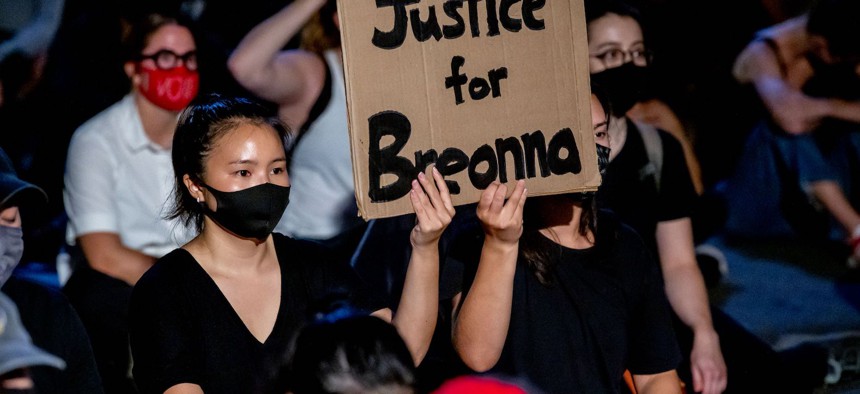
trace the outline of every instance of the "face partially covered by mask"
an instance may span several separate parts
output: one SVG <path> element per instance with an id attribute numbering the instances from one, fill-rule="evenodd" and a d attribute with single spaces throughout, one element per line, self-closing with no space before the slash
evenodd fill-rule
<path id="1" fill-rule="evenodd" d="M 265 183 L 256 186 L 232 192 L 223 192 L 206 185 L 202 185 L 211 192 L 215 199 L 217 206 L 214 211 L 204 205 L 204 213 L 222 227 L 238 236 L 246 238 L 265 239 L 273 230 L 279 221 L 289 202 L 290 187 L 277 185 L 270 183 Z"/>
<path id="2" fill-rule="evenodd" d="M 645 98 L 649 75 L 649 71 L 647 67 L 637 66 L 633 62 L 629 62 L 617 67 L 607 69 L 597 73 L 591 74 L 591 79 L 605 91 L 613 111 L 619 117 L 628 111 L 639 101 Z"/>
<path id="3" fill-rule="evenodd" d="M 199 88 L 199 76 L 197 71 L 188 70 L 185 66 L 178 66 L 169 70 L 155 69 L 141 69 L 140 72 L 143 78 L 140 88 L 140 93 L 148 100 L 157 106 L 166 110 L 173 111 L 179 111 L 186 107 L 197 95 Z"/>
<path id="4" fill-rule="evenodd" d="M 19 227 L 0 226 L 0 287 L 7 281 L 22 258 L 24 249 L 23 230 Z"/>

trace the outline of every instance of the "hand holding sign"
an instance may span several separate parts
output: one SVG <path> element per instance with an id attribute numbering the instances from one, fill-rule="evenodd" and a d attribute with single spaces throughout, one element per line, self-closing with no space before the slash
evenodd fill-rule
<path id="1" fill-rule="evenodd" d="M 497 242 L 510 245 L 517 244 L 523 231 L 523 211 L 527 193 L 524 180 L 518 181 L 514 190 L 507 202 L 504 201 L 507 193 L 507 186 L 496 181 L 483 191 L 477 209 L 477 214 L 486 235 L 487 242 Z"/>
<path id="2" fill-rule="evenodd" d="M 410 199 L 417 218 L 417 222 L 410 235 L 410 240 L 413 247 L 435 244 L 439 239 L 445 229 L 452 221 L 455 211 L 447 185 L 441 175 L 433 166 L 426 172 L 432 172 L 432 182 L 425 173 L 420 173 L 417 180 L 412 180 L 412 188 L 410 192 Z"/>

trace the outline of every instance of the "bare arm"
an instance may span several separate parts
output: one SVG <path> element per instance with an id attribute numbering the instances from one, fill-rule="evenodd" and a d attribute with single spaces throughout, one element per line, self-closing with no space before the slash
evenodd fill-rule
<path id="1" fill-rule="evenodd" d="M 493 367 L 499 359 L 506 337 L 510 321 L 514 277 L 520 236 L 522 232 L 522 210 L 527 195 L 524 184 L 520 181 L 506 204 L 504 200 L 507 188 L 503 185 L 494 183 L 484 191 L 477 209 L 477 216 L 481 221 L 486 235 L 475 279 L 459 310 L 455 304 L 452 340 L 455 348 L 466 365 L 478 372 L 486 371 Z"/>
<path id="2" fill-rule="evenodd" d="M 123 281 L 133 286 L 140 278 L 155 262 L 155 258 L 124 246 L 118 234 L 101 232 L 102 233 L 90 233 L 80 236 L 77 241 L 91 267 L 100 272 Z"/>
<path id="3" fill-rule="evenodd" d="M 681 386 L 680 381 L 675 370 L 671 370 L 663 373 L 648 375 L 633 375 L 633 380 L 638 394 L 665 394 L 672 393 L 681 394 Z"/>
<path id="4" fill-rule="evenodd" d="M 306 22 L 324 5 L 326 0 L 297 0 L 253 28 L 241 41 L 228 59 L 228 67 L 232 74 L 241 85 L 260 97 L 282 105 L 299 101 L 312 82 L 308 80 L 309 76 L 318 81 L 321 87 L 324 76 L 324 65 L 315 55 L 299 50 L 285 51 L 281 50 L 301 29 Z"/>
<path id="5" fill-rule="evenodd" d="M 763 40 L 755 39 L 740 53 L 733 66 L 733 74 L 740 83 L 752 83 L 761 99 L 776 123 L 787 132 L 797 134 L 808 132 L 817 126 L 830 110 L 829 100 L 810 97 L 801 92 L 800 87 L 812 74 L 809 65 L 795 60 L 803 57 L 807 47 L 805 28 L 806 21 L 805 17 L 798 17 L 782 23 L 767 30 L 763 34 L 778 42 L 782 53 L 781 58 L 792 62 L 785 65 L 787 75 L 783 75 L 777 55 Z"/>
<path id="6" fill-rule="evenodd" d="M 708 298 L 703 279 L 695 258 L 691 223 L 689 217 L 675 220 L 658 223 L 656 235 L 661 267 L 665 284 L 665 291 L 672 308 L 681 320 L 693 331 L 694 339 L 691 357 L 691 370 L 693 375 L 694 391 L 709 394 L 721 393 L 727 382 L 726 368 L 719 344 L 719 338 L 713 327 Z"/>
<path id="7" fill-rule="evenodd" d="M 410 241 L 412 245 L 412 252 L 397 313 L 392 319 L 392 323 L 398 330 L 411 353 L 416 365 L 420 364 L 427 352 L 435 329 L 438 312 L 439 268 L 439 240 L 446 227 L 450 224 L 455 212 L 447 186 L 441 174 L 433 167 L 432 172 L 432 179 L 423 173 L 419 174 L 419 180 L 413 181 L 410 196 L 412 205 L 416 213 L 417 222 L 410 235 Z"/>

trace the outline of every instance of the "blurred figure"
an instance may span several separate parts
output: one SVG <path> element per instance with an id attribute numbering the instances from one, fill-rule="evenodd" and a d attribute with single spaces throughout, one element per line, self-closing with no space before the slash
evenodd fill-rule
<path id="1" fill-rule="evenodd" d="M 88 336 L 77 314 L 62 293 L 31 281 L 12 276 L 24 253 L 23 231 L 23 219 L 19 207 L 43 208 L 46 197 L 41 189 L 18 178 L 7 155 L 0 148 L 0 288 L 17 306 L 20 311 L 20 318 L 36 345 L 62 358 L 67 366 L 63 369 L 34 366 L 28 371 L 40 394 L 64 393 L 95 394 L 103 392 Z"/>
<path id="2" fill-rule="evenodd" d="M 257 96 L 277 104 L 280 117 L 294 131 L 290 167 L 291 181 L 296 187 L 292 200 L 276 230 L 296 238 L 317 240 L 338 251 L 345 260 L 349 258 L 366 227 L 357 212 L 346 111 L 346 99 L 343 72 L 343 64 L 336 4 L 335 0 L 296 0 L 251 30 L 232 53 L 228 65 L 237 81 Z M 302 36 L 300 49 L 282 50 L 301 31 Z"/>
<path id="3" fill-rule="evenodd" d="M 63 289 L 79 312 L 90 335 L 107 393 L 135 393 L 130 374 L 131 361 L 128 346 L 127 310 L 132 287 L 157 259 L 190 239 L 188 231 L 180 222 L 163 220 L 165 204 L 172 192 L 171 147 L 179 113 L 197 94 L 199 84 L 195 42 L 190 29 L 175 18 L 151 13 L 132 23 L 125 38 L 125 71 L 131 83 L 131 91 L 121 100 L 80 126 L 73 135 L 68 153 L 65 177 L 64 199 L 68 222 L 66 241 L 72 247 L 73 273 Z"/>
<path id="4" fill-rule="evenodd" d="M 30 369 L 39 366 L 44 366 L 61 370 L 65 368 L 65 363 L 57 357 L 35 346 L 23 325 L 14 302 L 4 294 L 0 292 L 0 393 L 36 393 L 36 386 L 30 374 Z"/>
<path id="5" fill-rule="evenodd" d="M 760 31 L 737 58 L 733 72 L 738 82 L 752 84 L 767 110 L 767 118 L 754 129 L 747 142 L 741 167 L 732 182 L 737 192 L 748 192 L 758 196 L 754 201 L 735 201 L 729 224 L 739 235 L 766 236 L 799 235 L 808 239 L 832 239 L 846 242 L 849 247 L 849 265 L 856 266 L 860 257 L 860 179 L 856 178 L 860 170 L 860 58 L 860 42 L 856 41 L 860 28 L 856 21 L 860 13 L 860 3 L 850 0 L 820 0 L 815 2 L 809 12 Z"/>
<path id="6" fill-rule="evenodd" d="M 299 330 L 294 340 L 294 349 L 289 363 L 291 380 L 289 388 L 292 394 L 340 393 L 369 393 L 410 394 L 414 392 L 415 370 L 409 351 L 394 326 L 376 317 L 340 309 L 321 317 Z"/>

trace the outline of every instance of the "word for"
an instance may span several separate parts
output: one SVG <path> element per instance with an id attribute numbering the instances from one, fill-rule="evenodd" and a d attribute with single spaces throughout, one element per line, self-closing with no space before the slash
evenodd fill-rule
<path id="1" fill-rule="evenodd" d="M 542 131 L 523 134 L 519 139 L 512 137 L 495 139 L 495 148 L 487 144 L 480 146 L 469 156 L 461 150 L 453 147 L 445 149 L 440 154 L 433 150 L 414 152 L 414 163 L 407 158 L 399 155 L 411 136 L 411 123 L 405 115 L 395 111 L 383 111 L 369 117 L 369 199 L 375 203 L 393 201 L 403 197 L 411 190 L 411 181 L 430 164 L 435 164 L 441 175 L 448 176 L 467 171 L 470 182 L 476 189 L 483 190 L 497 179 L 503 183 L 508 181 L 508 156 L 512 158 L 515 179 L 535 178 L 539 170 L 542 178 L 570 173 L 579 174 L 582 168 L 574 135 L 570 128 L 564 128 L 553 135 L 548 144 Z M 461 189 L 457 181 L 445 180 L 451 194 L 459 194 Z M 395 181 L 383 186 L 382 179 L 385 174 L 396 176 Z M 380 146 L 385 136 L 393 137 L 394 141 L 384 147 Z"/>
<path id="2" fill-rule="evenodd" d="M 508 71 L 506 67 L 490 70 L 488 74 L 489 83 L 486 79 L 479 77 L 472 78 L 470 82 L 468 78 L 465 74 L 460 72 L 460 68 L 465 64 L 465 58 L 460 56 L 456 56 L 452 58 L 451 67 L 452 72 L 451 76 L 445 78 L 445 83 L 446 89 L 454 88 L 456 106 L 464 103 L 462 87 L 468 80 L 469 84 L 468 90 L 471 98 L 476 101 L 484 99 L 492 92 L 492 96 L 496 98 L 501 96 L 501 90 L 499 80 L 508 78 Z"/>
<path id="3" fill-rule="evenodd" d="M 441 26 L 438 19 L 435 6 L 429 6 L 426 20 L 421 19 L 421 12 L 417 9 L 412 9 L 407 13 L 406 6 L 419 4 L 422 0 L 376 0 L 376 8 L 393 7 L 393 29 L 387 32 L 374 28 L 372 42 L 376 47 L 389 50 L 400 47 L 406 39 L 408 25 L 411 20 L 411 31 L 417 42 L 425 42 L 432 37 L 437 41 L 443 39 L 453 39 L 461 37 L 466 32 L 466 23 L 461 12 L 464 3 L 468 3 L 469 26 L 472 38 L 481 35 L 478 8 L 481 1 L 485 2 L 487 17 L 487 36 L 496 36 L 500 34 L 500 26 L 510 32 L 519 32 L 524 24 L 529 30 L 542 30 L 546 27 L 544 21 L 535 17 L 534 13 L 545 6 L 547 0 L 449 0 L 444 3 L 443 8 L 445 14 L 454 23 Z M 522 19 L 512 18 L 509 11 L 515 4 L 521 2 Z"/>

